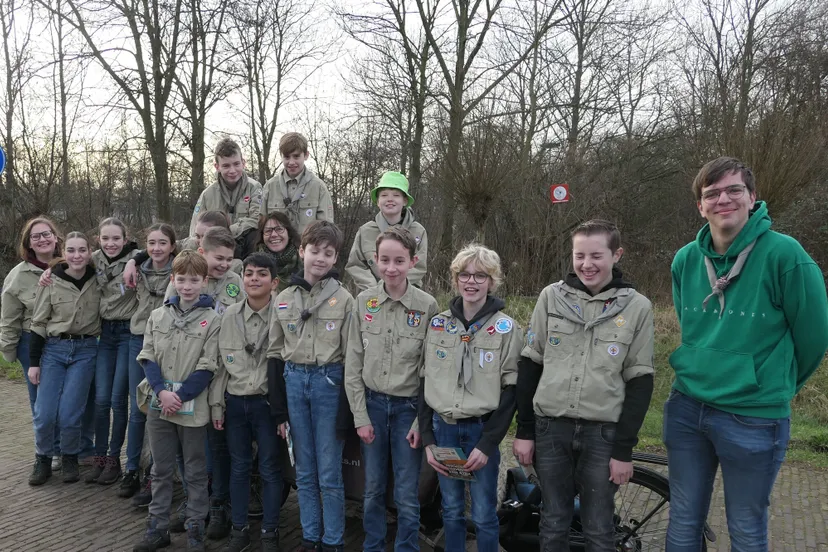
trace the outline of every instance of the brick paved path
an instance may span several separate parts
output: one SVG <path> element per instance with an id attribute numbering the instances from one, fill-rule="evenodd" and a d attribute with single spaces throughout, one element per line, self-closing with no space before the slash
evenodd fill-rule
<path id="1" fill-rule="evenodd" d="M 0 418 L 2 425 L 0 432 L 0 552 L 65 552 L 129 551 L 142 534 L 146 511 L 133 509 L 127 500 L 116 497 L 117 484 L 107 487 L 79 483 L 64 485 L 58 475 L 40 488 L 30 488 L 26 482 L 33 458 L 33 439 L 27 394 L 24 384 L 0 378 Z M 772 550 L 778 552 L 828 552 L 828 478 L 824 472 L 786 463 L 779 475 L 772 500 L 771 527 Z M 281 510 L 281 530 L 283 548 L 287 551 L 299 543 L 301 536 L 295 492 Z M 726 528 L 721 481 L 717 479 L 716 492 L 711 507 L 710 523 L 720 539 L 708 550 L 722 552 L 729 550 Z M 346 551 L 361 550 L 362 537 L 360 512 L 357 505 L 349 503 L 346 515 Z M 183 535 L 175 535 L 170 550 L 186 550 L 186 540 Z M 224 543 L 211 543 L 208 550 L 221 550 Z M 174 507 L 181 498 L 179 489 Z M 470 543 L 470 551 L 476 548 Z"/>

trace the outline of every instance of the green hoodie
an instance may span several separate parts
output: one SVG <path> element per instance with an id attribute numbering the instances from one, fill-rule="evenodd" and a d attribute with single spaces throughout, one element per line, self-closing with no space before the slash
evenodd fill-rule
<path id="1" fill-rule="evenodd" d="M 822 271 L 794 238 L 770 230 L 771 222 L 765 202 L 757 202 L 746 224 L 723 256 L 714 252 L 709 224 L 700 230 L 695 241 L 678 250 L 672 265 L 673 298 L 681 329 L 682 343 L 669 360 L 676 373 L 674 389 L 701 402 L 731 413 L 766 418 L 789 417 L 791 400 L 820 364 L 828 347 L 828 302 Z M 733 266 L 739 253 L 755 239 L 755 245 L 740 273 L 724 291 L 725 307 L 721 317 L 718 298 L 714 295 L 703 309 L 702 302 L 712 291 L 703 257 L 711 258 L 718 277 L 724 276 Z"/>

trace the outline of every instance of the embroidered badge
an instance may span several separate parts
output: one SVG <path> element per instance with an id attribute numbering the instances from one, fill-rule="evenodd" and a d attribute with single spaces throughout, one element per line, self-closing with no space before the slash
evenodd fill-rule
<path id="1" fill-rule="evenodd" d="M 335 322 L 331 321 L 330 321 L 326 323 L 326 327 L 325 325 L 327 331 L 333 331 L 336 327 Z"/>
<path id="2" fill-rule="evenodd" d="M 561 341 L 561 339 L 557 336 L 550 336 L 549 339 L 549 344 L 554 347 L 556 347 L 560 345 Z"/>
<path id="3" fill-rule="evenodd" d="M 369 343 L 367 339 L 363 339 L 362 343 L 363 347 L 363 349 L 367 349 Z"/>
<path id="4" fill-rule="evenodd" d="M 456 334 L 458 330 L 457 324 L 455 320 L 454 321 L 453 319 L 448 321 L 445 327 L 445 330 L 450 334 Z"/>
<path id="5" fill-rule="evenodd" d="M 496 334 L 496 330 L 495 326 L 489 326 L 486 330 L 486 332 L 490 335 L 494 335 L 495 332 Z"/>
<path id="6" fill-rule="evenodd" d="M 251 198 L 249 197 L 251 196 L 245 196 L 243 199 L 244 202 L 249 203 Z"/>
<path id="7" fill-rule="evenodd" d="M 305 215 L 309 217 L 313 216 L 313 210 L 309 208 L 309 209 L 306 210 Z"/>
<path id="8" fill-rule="evenodd" d="M 423 313 L 420 311 L 407 311 L 407 322 L 409 327 L 418 327 L 420 326 Z"/>
<path id="9" fill-rule="evenodd" d="M 436 351 L 436 355 L 438 359 L 445 359 L 447 355 L 446 351 L 441 349 L 437 349 Z"/>
<path id="10" fill-rule="evenodd" d="M 288 308 L 288 303 L 279 303 L 278 305 L 278 309 L 280 310 L 284 310 Z"/>
<path id="11" fill-rule="evenodd" d="M 366 302 L 366 308 L 368 312 L 373 313 L 379 312 L 381 308 L 378 298 L 375 297 L 370 299 Z"/>
<path id="12" fill-rule="evenodd" d="M 297 327 L 295 323 L 288 323 L 287 326 L 288 331 L 295 334 Z"/>
<path id="13" fill-rule="evenodd" d="M 620 315 L 614 319 L 614 322 L 616 326 L 620 328 L 621 327 L 625 324 L 626 324 L 626 321 L 622 315 Z"/>
<path id="14" fill-rule="evenodd" d="M 200 323 L 201 327 L 203 328 L 207 327 L 208 323 L 208 321 L 206 320 L 202 320 Z"/>
<path id="15" fill-rule="evenodd" d="M 527 344 L 529 347 L 533 347 L 535 342 L 535 335 L 533 331 L 529 330 L 528 329 L 526 336 L 527 340 Z"/>
<path id="16" fill-rule="evenodd" d="M 616 356 L 618 355 L 620 351 L 619 347 L 615 344 L 610 344 L 607 350 L 608 352 L 611 356 Z"/>
<path id="17" fill-rule="evenodd" d="M 574 304 L 573 303 L 572 308 L 579 316 L 582 316 L 582 311 L 580 306 L 576 304 Z"/>
<path id="18" fill-rule="evenodd" d="M 499 318 L 495 324 L 495 329 L 497 333 L 504 334 L 508 333 L 512 330 L 513 326 L 512 321 L 506 318 Z"/>
<path id="19" fill-rule="evenodd" d="M 226 292 L 229 297 L 234 298 L 238 296 L 240 292 L 241 291 L 239 286 L 235 283 L 231 283 L 226 285 Z"/>
<path id="20" fill-rule="evenodd" d="M 234 355 L 232 354 L 228 354 L 227 356 L 226 354 L 226 359 L 225 359 L 228 364 L 230 364 L 234 363 Z"/>
<path id="21" fill-rule="evenodd" d="M 421 237 L 417 236 L 415 236 L 415 241 L 418 245 L 421 241 Z"/>
<path id="22" fill-rule="evenodd" d="M 334 307 L 337 303 L 338 302 L 337 298 L 333 297 L 331 298 L 330 298 L 328 302 L 329 306 Z"/>
<path id="23" fill-rule="evenodd" d="M 226 306 L 222 303 L 217 303 L 215 307 L 216 312 L 220 315 L 223 315 L 226 310 Z"/>
<path id="24" fill-rule="evenodd" d="M 445 319 L 443 318 L 435 318 L 431 321 L 430 325 L 432 329 L 439 331 L 443 331 L 445 328 Z"/>
<path id="25" fill-rule="evenodd" d="M 460 339 L 461 339 L 461 342 L 467 343 L 471 341 L 471 336 L 469 335 L 462 335 Z"/>
<path id="26" fill-rule="evenodd" d="M 367 322 L 371 322 L 373 321 L 373 317 L 371 314 L 367 314 L 367 312 L 364 316 L 364 320 Z"/>
<path id="27" fill-rule="evenodd" d="M 494 358 L 494 354 L 490 351 L 485 353 L 484 358 L 485 362 L 490 363 L 492 362 Z"/>
<path id="28" fill-rule="evenodd" d="M 200 204 L 197 204 L 194 209 L 194 214 L 199 212 L 201 208 Z"/>
<path id="29" fill-rule="evenodd" d="M 602 313 L 604 312 L 614 303 L 615 299 L 614 298 L 606 300 L 603 306 Z"/>

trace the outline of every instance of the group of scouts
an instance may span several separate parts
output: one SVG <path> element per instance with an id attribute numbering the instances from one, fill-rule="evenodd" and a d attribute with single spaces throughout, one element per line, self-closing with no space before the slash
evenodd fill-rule
<path id="1" fill-rule="evenodd" d="M 345 514 L 341 435 L 336 434 L 343 407 L 352 414 L 365 468 L 364 551 L 386 550 L 386 489 L 391 467 L 397 519 L 395 551 L 418 550 L 419 511 L 418 488 L 423 457 L 438 474 L 447 551 L 466 550 L 466 481 L 454 478 L 435 457 L 433 446 L 462 448 L 470 474 L 471 518 L 480 552 L 498 551 L 497 482 L 501 443 L 517 411 L 517 432 L 512 451 L 522 465 L 534 464 L 543 492 L 542 551 L 567 552 L 576 494 L 580 495 L 580 519 L 589 552 L 615 551 L 614 494 L 633 475 L 631 456 L 653 392 L 654 329 L 652 304 L 620 273 L 621 237 L 615 224 L 597 219 L 579 224 L 572 233 L 572 273 L 541 291 L 525 335 L 495 293 L 503 278 L 499 254 L 477 243 L 464 247 L 451 262 L 450 278 L 456 294 L 441 313 L 436 299 L 421 289 L 428 255 L 426 231 L 414 218 L 407 180 L 401 173 L 386 172 L 370 195 L 380 213 L 358 230 L 345 268 L 357 298 L 341 284 L 335 268 L 343 242 L 326 185 L 304 166 L 309 154 L 305 137 L 290 132 L 279 142 L 284 168 L 263 187 L 248 177 L 238 144 L 226 138 L 215 149 L 216 181 L 203 192 L 196 205 L 188 237 L 178 243 L 172 227 L 161 222 L 146 229 L 146 248 L 140 251 L 121 222 L 111 217 L 100 222 L 97 251 L 82 232 L 61 236 L 51 220 L 39 216 L 24 227 L 19 250 L 22 261 L 8 275 L 3 286 L 0 349 L 7 361 L 20 360 L 26 374 L 34 422 L 36 460 L 28 483 L 42 486 L 58 468 L 67 483 L 79 481 L 79 462 L 90 462 L 87 483 L 112 484 L 120 479 L 119 495 L 149 506 L 147 530 L 133 551 L 148 552 L 170 546 L 170 532 L 187 532 L 188 550 L 204 550 L 205 538 L 228 538 L 227 552 L 251 549 L 248 521 L 252 472 L 261 479 L 261 550 L 278 552 L 283 440 L 292 441 L 303 539 L 296 552 L 344 550 Z M 828 346 L 828 303 L 820 270 L 794 239 L 772 231 L 765 203 L 756 201 L 753 173 L 736 159 L 722 157 L 704 166 L 692 185 L 700 213 L 708 221 L 695 241 L 679 251 L 673 265 L 674 299 L 682 330 L 682 345 L 669 359 L 677 375 L 665 412 L 664 429 L 670 464 L 671 514 L 666 547 L 670 552 L 700 551 L 714 471 L 722 464 L 733 550 L 767 550 L 767 501 L 789 437 L 789 402 L 818 365 Z M 177 513 L 171 511 L 175 467 L 181 474 L 187 499 Z M 153 466 L 142 485 L 139 466 L 146 430 Z M 126 437 L 127 469 L 119 462 Z"/>

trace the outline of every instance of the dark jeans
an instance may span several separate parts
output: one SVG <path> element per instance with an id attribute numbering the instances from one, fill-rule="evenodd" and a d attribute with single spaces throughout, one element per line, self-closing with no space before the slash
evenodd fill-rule
<path id="1" fill-rule="evenodd" d="M 394 551 L 418 551 L 419 513 L 418 486 L 422 455 L 422 448 L 412 449 L 406 438 L 417 415 L 417 398 L 394 397 L 366 389 L 367 410 L 374 430 L 375 438 L 371 444 L 361 443 L 365 474 L 364 511 L 363 523 L 365 533 L 364 552 L 384 552 L 387 524 L 382 522 L 386 515 L 386 495 L 388 484 L 389 458 L 394 472 L 394 499 L 397 510 L 397 522 L 398 526 Z"/>
<path id="2" fill-rule="evenodd" d="M 610 481 L 609 465 L 615 433 L 615 424 L 562 418 L 537 417 L 535 439 L 535 467 L 541 484 L 543 504 L 540 533 L 542 552 L 568 552 L 570 527 L 573 519 L 576 492 L 580 497 L 580 518 L 586 543 L 586 552 L 611 552 L 615 551 L 614 538 L 614 495 L 618 487 Z"/>
<path id="3" fill-rule="evenodd" d="M 210 422 L 207 426 L 207 471 L 211 478 L 212 498 L 221 501 L 228 501 L 230 498 L 230 484 L 231 462 L 227 439 L 227 431 L 217 431 Z"/>
<path id="4" fill-rule="evenodd" d="M 131 334 L 129 328 L 130 324 L 129 320 L 103 320 L 101 326 L 102 331 L 99 344 L 95 375 L 95 455 L 100 456 L 109 456 L 120 458 L 122 448 L 126 435 L 128 415 L 127 405 L 128 399 L 130 354 L 129 350 Z M 112 435 L 110 441 L 110 410 L 112 415 Z"/>
<path id="5" fill-rule="evenodd" d="M 277 434 L 277 426 L 270 412 L 270 406 L 265 395 L 241 396 L 225 394 L 226 406 L 224 425 L 231 459 L 230 492 L 232 507 L 232 523 L 239 529 L 247 524 L 251 474 L 253 458 L 252 445 L 254 438 L 258 445 L 258 463 L 263 492 L 262 501 L 264 510 L 262 525 L 262 530 L 273 531 L 279 528 L 279 512 L 281 503 L 282 481 L 280 458 L 280 438 Z"/>
<path id="6" fill-rule="evenodd" d="M 768 509 L 772 488 L 784 458 L 790 435 L 790 418 L 772 419 L 742 416 L 721 411 L 673 390 L 664 406 L 663 437 L 667 449 L 670 472 L 670 515 L 666 546 L 667 552 L 698 552 L 702 550 L 703 526 L 707 516 L 717 467 L 721 466 L 728 528 L 732 552 L 762 552 L 768 550 Z"/>
<path id="7" fill-rule="evenodd" d="M 130 401 L 127 431 L 127 458 L 126 469 L 138 471 L 146 427 L 146 415 L 138 408 L 136 400 L 136 388 L 145 377 L 144 370 L 136 358 L 143 348 L 144 335 L 131 335 L 129 346 L 129 393 Z"/>

